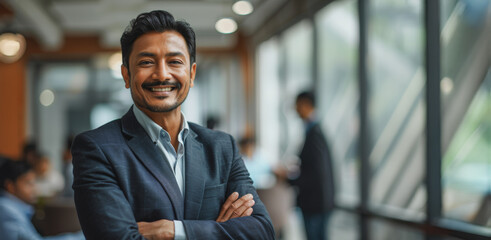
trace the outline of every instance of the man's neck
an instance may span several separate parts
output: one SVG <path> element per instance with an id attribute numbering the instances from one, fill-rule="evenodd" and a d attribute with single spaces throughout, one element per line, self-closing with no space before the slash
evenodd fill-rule
<path id="1" fill-rule="evenodd" d="M 177 151 L 178 143 L 178 135 L 182 126 L 182 117 L 181 110 L 180 106 L 175 109 L 169 112 L 153 112 L 146 109 L 142 109 L 138 107 L 142 112 L 146 114 L 149 118 L 169 133 L 171 139 L 171 143 Z"/>

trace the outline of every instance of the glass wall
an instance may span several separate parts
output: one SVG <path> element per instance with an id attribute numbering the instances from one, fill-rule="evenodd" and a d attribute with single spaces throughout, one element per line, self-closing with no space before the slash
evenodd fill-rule
<path id="1" fill-rule="evenodd" d="M 295 109 L 295 100 L 298 93 L 307 90 L 312 90 L 313 86 L 312 71 L 313 57 L 313 30 L 312 23 L 308 20 L 303 20 L 285 31 L 282 36 L 280 58 L 282 62 L 280 74 L 281 83 L 280 88 L 281 115 L 280 120 L 281 127 L 280 138 L 280 149 L 283 160 L 288 161 L 295 157 L 299 153 L 304 135 L 303 125 L 301 119 L 299 118 Z"/>
<path id="2" fill-rule="evenodd" d="M 361 239 L 433 239 L 433 235 L 442 234 L 437 239 L 465 239 L 488 236 L 491 223 L 491 100 L 491 73 L 489 44 L 491 40 L 491 3 L 487 0 L 448 0 L 436 2 L 420 0 L 372 0 L 368 1 L 340 0 L 331 2 L 321 9 L 315 9 L 296 24 L 279 33 L 275 37 L 260 44 L 256 50 L 258 75 L 258 124 L 263 143 L 273 149 L 281 160 L 288 160 L 296 151 L 302 135 L 294 129 L 302 129 L 292 107 L 295 93 L 313 86 L 319 101 L 317 113 L 333 151 L 337 195 L 336 204 L 342 208 L 336 210 L 329 227 L 330 236 L 337 236 L 338 223 L 361 230 Z M 441 146 L 442 159 L 427 159 L 427 153 L 433 153 L 434 149 L 427 149 L 427 122 L 436 119 L 427 119 L 426 81 L 434 81 L 426 76 L 427 43 L 438 39 L 426 39 L 426 23 L 432 24 L 436 7 L 440 7 L 440 35 L 441 97 L 440 106 Z M 359 108 L 360 92 L 358 82 L 367 78 L 367 102 L 366 121 L 368 139 L 360 139 L 360 113 L 365 113 Z M 429 194 L 426 187 L 426 180 L 441 173 L 432 169 L 428 174 L 426 166 L 431 161 L 441 161 L 442 193 L 438 186 Z M 341 211 L 360 206 L 368 202 L 368 213 L 361 213 L 360 225 L 337 215 Z M 366 71 L 359 76 L 358 56 L 360 41 L 359 32 L 367 34 Z M 360 171 L 368 171 L 369 179 L 368 200 L 360 197 L 359 181 Z M 427 207 L 427 193 L 434 199 L 442 198 L 442 212 Z M 367 10 L 367 16 L 361 30 L 358 25 L 359 10 Z M 360 158 L 369 160 L 369 169 L 359 169 Z M 358 150 L 361 143 L 368 152 L 367 156 L 361 156 Z M 436 212 L 436 219 L 427 219 L 426 211 Z M 315 51 L 310 60 L 306 59 L 310 51 Z M 312 63 L 317 65 L 310 68 L 303 63 Z M 309 39 L 311 31 L 318 39 Z M 312 18 L 315 30 L 308 24 Z M 432 140 L 428 145 L 440 145 Z M 470 226 L 459 221 L 470 223 L 479 226 Z M 270 91 L 262 86 L 278 89 Z"/>
<path id="3" fill-rule="evenodd" d="M 318 31 L 318 72 L 319 80 L 317 84 L 316 93 L 319 102 L 318 109 L 325 135 L 330 145 L 334 162 L 337 197 L 337 202 L 346 206 L 356 206 L 359 200 L 358 175 L 359 156 L 358 152 L 359 126 L 359 97 L 357 73 L 358 31 L 358 20 L 355 0 L 333 2 L 318 12 L 315 16 L 315 20 Z"/>
<path id="4" fill-rule="evenodd" d="M 256 55 L 256 62 L 258 63 L 256 67 L 256 88 L 257 104 L 256 108 L 258 113 L 256 126 L 257 142 L 258 146 L 262 149 L 271 163 L 277 163 L 280 159 L 280 129 L 281 107 L 280 90 L 279 63 L 280 59 L 279 52 L 279 41 L 276 37 L 264 42 L 257 48 Z"/>
<path id="5" fill-rule="evenodd" d="M 491 102 L 491 70 L 489 61 L 491 53 L 488 49 L 491 41 L 491 3 L 487 1 L 472 1 L 456 0 L 441 2 L 441 54 L 442 64 L 441 68 L 442 130 L 442 155 L 443 215 L 448 218 L 464 221 L 478 225 L 491 227 Z"/>
<path id="6" fill-rule="evenodd" d="M 272 158 L 272 162 L 280 162 L 287 163 L 297 161 L 296 156 L 299 152 L 303 139 L 303 125 L 295 110 L 295 96 L 302 91 L 311 90 L 313 86 L 312 71 L 312 47 L 313 31 L 311 22 L 305 20 L 298 23 L 287 30 L 279 38 L 273 38 L 260 44 L 256 52 L 257 67 L 256 90 L 257 96 L 258 126 L 259 146 Z"/>
<path id="7" fill-rule="evenodd" d="M 368 26 L 368 57 L 367 61 L 369 90 L 368 95 L 368 125 L 371 138 L 369 140 L 371 175 L 370 204 L 374 207 L 381 207 L 385 210 L 411 210 L 415 212 L 423 213 L 426 199 L 424 182 L 425 172 L 425 95 L 424 46 L 423 1 L 417 0 L 407 1 L 385 0 L 372 0 L 369 5 Z"/>

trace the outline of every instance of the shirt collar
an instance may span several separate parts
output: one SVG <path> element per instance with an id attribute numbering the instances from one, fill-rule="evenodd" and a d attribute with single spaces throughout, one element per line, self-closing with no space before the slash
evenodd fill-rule
<path id="1" fill-rule="evenodd" d="M 168 137 L 168 133 L 160 126 L 156 123 L 144 113 L 137 107 L 133 104 L 133 112 L 137 120 L 143 128 L 154 143 L 158 142 L 161 131 L 164 131 Z M 179 133 L 178 140 L 184 142 L 189 132 L 189 126 L 184 114 L 181 111 L 182 120 L 181 129 Z"/>
<path id="2" fill-rule="evenodd" d="M 0 196 L 4 197 L 9 203 L 11 206 L 20 211 L 29 219 L 33 216 L 34 212 L 34 208 L 30 205 L 21 200 L 15 196 L 6 191 L 2 190 L 0 190 Z"/>
<path id="3" fill-rule="evenodd" d="M 307 132 L 314 126 L 318 123 L 317 118 L 315 112 L 313 112 L 308 118 L 304 120 L 304 125 L 306 133 Z"/>

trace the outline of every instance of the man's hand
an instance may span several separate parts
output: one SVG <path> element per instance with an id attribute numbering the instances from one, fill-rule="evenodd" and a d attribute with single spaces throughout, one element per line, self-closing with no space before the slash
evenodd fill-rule
<path id="1" fill-rule="evenodd" d="M 218 222 L 224 222 L 230 219 L 239 217 L 250 216 L 253 211 L 252 207 L 255 203 L 252 194 L 247 194 L 238 199 L 239 195 L 236 191 L 230 195 L 222 206 L 221 210 L 217 219 L 215 220 Z"/>
<path id="2" fill-rule="evenodd" d="M 173 240 L 175 235 L 174 231 L 174 222 L 169 220 L 164 219 L 153 222 L 139 222 L 137 223 L 140 234 L 142 234 L 146 239 L 153 240 Z"/>

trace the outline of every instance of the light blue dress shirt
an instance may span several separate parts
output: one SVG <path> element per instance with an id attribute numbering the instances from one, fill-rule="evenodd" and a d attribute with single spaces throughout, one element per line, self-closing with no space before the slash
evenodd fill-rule
<path id="1" fill-rule="evenodd" d="M 172 169 L 180 190 L 184 200 L 185 194 L 185 169 L 184 171 L 185 163 L 185 148 L 184 143 L 189 132 L 189 126 L 183 113 L 181 113 L 182 119 L 181 129 L 178 135 L 178 146 L 177 153 L 171 143 L 170 134 L 152 120 L 137 107 L 133 105 L 133 112 L 137 120 L 157 147 L 168 162 Z M 181 240 L 186 239 L 186 235 L 182 221 L 174 220 L 175 230 L 175 240 Z"/>
<path id="2" fill-rule="evenodd" d="M 34 214 L 34 210 L 32 206 L 24 202 L 6 191 L 0 190 L 0 238 L 4 240 L 70 240 L 85 239 L 82 232 L 71 234 L 66 234 L 50 237 L 42 237 L 35 229 L 30 220 Z"/>

